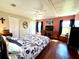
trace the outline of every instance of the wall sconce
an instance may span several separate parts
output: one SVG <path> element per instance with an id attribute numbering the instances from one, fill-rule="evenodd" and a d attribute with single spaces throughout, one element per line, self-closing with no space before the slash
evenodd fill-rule
<path id="1" fill-rule="evenodd" d="M 5 20 L 3 17 L 1 18 L 0 19 L 2 23 L 3 24 Z"/>

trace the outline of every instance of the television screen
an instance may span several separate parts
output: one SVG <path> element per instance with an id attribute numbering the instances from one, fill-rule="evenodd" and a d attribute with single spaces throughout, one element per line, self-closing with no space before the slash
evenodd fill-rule
<path id="1" fill-rule="evenodd" d="M 52 31 L 53 31 L 53 26 L 47 26 L 46 25 L 45 30 Z"/>

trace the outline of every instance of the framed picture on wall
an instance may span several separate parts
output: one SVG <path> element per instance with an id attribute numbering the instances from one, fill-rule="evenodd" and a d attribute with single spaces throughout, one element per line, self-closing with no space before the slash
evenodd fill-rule
<path id="1" fill-rule="evenodd" d="M 53 24 L 53 20 L 47 20 L 46 23 L 48 25 L 52 25 Z"/>

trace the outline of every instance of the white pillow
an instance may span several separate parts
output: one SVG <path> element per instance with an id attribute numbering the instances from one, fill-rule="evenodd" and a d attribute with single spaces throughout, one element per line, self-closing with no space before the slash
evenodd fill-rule
<path id="1" fill-rule="evenodd" d="M 7 47 L 8 52 L 13 53 L 21 53 L 23 51 L 22 48 L 17 45 L 13 43 L 10 43 L 9 41 L 9 45 Z"/>

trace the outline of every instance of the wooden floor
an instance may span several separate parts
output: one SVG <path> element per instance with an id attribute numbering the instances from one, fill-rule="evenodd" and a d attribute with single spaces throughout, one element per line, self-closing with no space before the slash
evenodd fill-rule
<path id="1" fill-rule="evenodd" d="M 67 48 L 67 44 L 64 43 L 59 41 L 53 40 L 50 41 L 50 42 L 44 50 L 38 55 L 36 59 L 79 59 L 79 57 L 78 53 L 77 53 L 71 49 L 69 49 Z"/>

